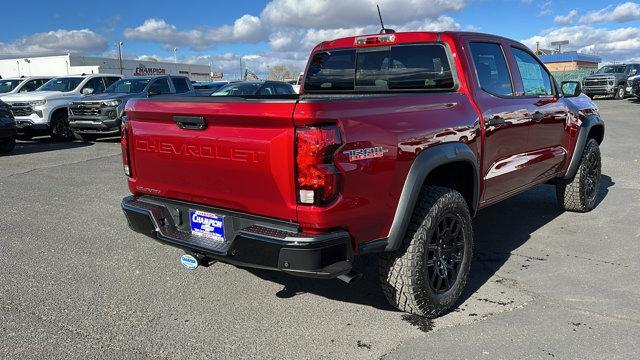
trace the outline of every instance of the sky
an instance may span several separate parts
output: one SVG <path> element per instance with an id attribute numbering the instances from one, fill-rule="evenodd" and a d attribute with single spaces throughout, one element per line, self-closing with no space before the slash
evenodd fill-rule
<path id="1" fill-rule="evenodd" d="M 25 3 L 14 1 L 3 3 L 3 28 L 0 34 L 0 58 L 70 53 L 117 57 L 116 42 L 123 41 L 124 58 L 173 61 L 175 52 L 179 62 L 211 64 L 214 71 L 221 71 L 228 77 L 237 76 L 240 58 L 246 67 L 258 74 L 264 74 L 269 67 L 280 64 L 302 71 L 311 48 L 319 42 L 341 37 L 378 32 L 380 28 L 375 5 L 380 4 L 385 25 L 398 31 L 431 31 L 458 30 L 490 33 L 512 38 L 534 49 L 537 41 L 544 48 L 551 48 L 550 41 L 570 40 L 564 49 L 597 54 L 606 62 L 640 60 L 640 2 L 581 0 L 295 0 L 167 1 L 159 0 L 144 2 L 115 0 L 105 1 L 61 1 L 29 0 L 28 5 L 31 10 L 25 14 Z"/>

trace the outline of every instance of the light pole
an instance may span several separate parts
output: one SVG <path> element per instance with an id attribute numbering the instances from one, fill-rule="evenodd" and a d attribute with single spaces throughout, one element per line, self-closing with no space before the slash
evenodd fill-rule
<path id="1" fill-rule="evenodd" d="M 174 63 L 177 64 L 177 52 L 178 48 L 177 47 L 173 49 L 174 55 Z"/>
<path id="2" fill-rule="evenodd" d="M 118 47 L 119 63 L 120 70 L 120 74 L 123 75 L 123 65 L 122 50 L 123 42 L 121 41 L 117 43 Z"/>

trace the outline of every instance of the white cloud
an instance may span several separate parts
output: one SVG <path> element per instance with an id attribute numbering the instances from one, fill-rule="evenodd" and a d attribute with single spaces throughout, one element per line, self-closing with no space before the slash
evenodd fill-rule
<path id="1" fill-rule="evenodd" d="M 467 4 L 468 0 L 351 0 L 346 1 L 340 0 L 274 0 L 267 4 L 260 17 L 272 26 L 322 28 L 345 28 L 371 25 L 379 23 L 376 5 L 379 3 L 384 22 L 388 24 L 394 23 L 400 24 L 427 18 L 435 18 L 447 12 L 459 11 Z"/>
<path id="2" fill-rule="evenodd" d="M 580 24 L 590 24 L 602 22 L 619 22 L 617 23 L 633 21 L 640 19 L 640 4 L 633 2 L 626 2 L 615 7 L 611 6 L 595 11 L 590 12 L 580 18 Z"/>
<path id="3" fill-rule="evenodd" d="M 541 47 L 552 47 L 550 43 L 556 41 L 569 40 L 569 44 L 562 47 L 568 51 L 572 50 L 587 53 L 595 53 L 602 57 L 605 61 L 618 60 L 625 60 L 640 56 L 640 28 L 632 27 L 613 29 L 597 28 L 584 25 L 563 27 L 546 30 L 540 34 L 521 41 L 531 48 L 535 48 L 537 42 L 539 42 Z"/>
<path id="4" fill-rule="evenodd" d="M 235 20 L 233 25 L 225 25 L 215 28 L 209 28 L 205 27 L 184 31 L 178 30 L 176 26 L 167 23 L 165 20 L 153 18 L 145 20 L 143 24 L 134 28 L 128 28 L 124 30 L 124 34 L 128 39 L 160 42 L 168 48 L 173 47 L 188 47 L 198 50 L 204 50 L 220 43 L 229 43 L 244 42 L 249 43 L 261 41 L 263 36 L 262 22 L 258 17 L 246 14 Z"/>
<path id="5" fill-rule="evenodd" d="M 553 12 L 552 8 L 553 2 L 551 0 L 547 0 L 549 1 L 546 1 L 540 5 L 539 6 L 539 11 L 538 16 L 544 16 L 553 14 Z"/>
<path id="6" fill-rule="evenodd" d="M 10 43 L 0 43 L 0 53 L 3 57 L 20 56 L 58 54 L 62 52 L 89 52 L 105 50 L 107 47 L 107 42 L 105 38 L 88 29 L 72 30 L 59 29 L 60 30 L 32 34 L 18 39 Z"/>
<path id="7" fill-rule="evenodd" d="M 573 9 L 568 14 L 564 15 L 559 15 L 554 18 L 554 22 L 557 24 L 565 25 L 573 23 L 573 21 L 577 18 L 578 14 L 577 10 Z"/>

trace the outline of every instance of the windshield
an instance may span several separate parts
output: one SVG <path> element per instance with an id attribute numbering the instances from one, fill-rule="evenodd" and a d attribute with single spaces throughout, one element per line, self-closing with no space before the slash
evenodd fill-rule
<path id="1" fill-rule="evenodd" d="M 143 92 L 145 88 L 151 79 L 144 79 L 121 79 L 117 81 L 108 87 L 103 93 L 126 93 L 130 94 Z"/>
<path id="2" fill-rule="evenodd" d="M 261 85 L 260 83 L 240 83 L 236 84 L 229 84 L 222 87 L 210 95 L 213 96 L 233 96 L 250 95 L 254 95 L 257 91 Z"/>
<path id="3" fill-rule="evenodd" d="M 0 93 L 5 93 L 9 92 L 13 90 L 19 85 L 22 80 L 15 79 L 17 80 L 0 80 Z"/>
<path id="4" fill-rule="evenodd" d="M 348 50 L 322 51 L 315 53 L 311 59 L 304 83 L 305 92 L 365 91 L 378 92 L 383 91 L 414 90 L 451 90 L 455 86 L 447 54 L 444 46 L 437 44 L 421 44 L 417 45 L 401 45 L 367 49 L 366 51 Z"/>
<path id="5" fill-rule="evenodd" d="M 82 82 L 83 78 L 75 77 L 61 77 L 59 78 L 54 78 L 50 80 L 39 88 L 38 91 L 53 91 L 68 92 L 73 90 Z"/>
<path id="6" fill-rule="evenodd" d="M 608 65 L 610 66 L 605 66 L 599 69 L 594 73 L 596 74 L 607 74 L 624 73 L 625 71 L 625 65 Z"/>

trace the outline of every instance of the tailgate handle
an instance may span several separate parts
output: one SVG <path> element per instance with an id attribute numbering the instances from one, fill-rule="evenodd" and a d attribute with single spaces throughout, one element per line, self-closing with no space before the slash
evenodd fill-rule
<path id="1" fill-rule="evenodd" d="M 207 127 L 207 123 L 205 121 L 203 117 L 197 116 L 174 116 L 173 119 L 176 123 L 181 129 L 192 130 L 203 130 Z"/>

